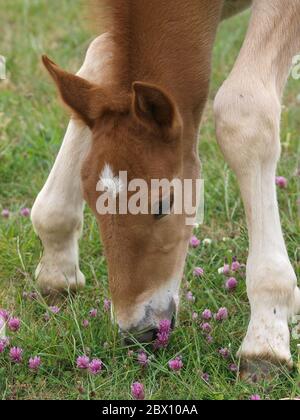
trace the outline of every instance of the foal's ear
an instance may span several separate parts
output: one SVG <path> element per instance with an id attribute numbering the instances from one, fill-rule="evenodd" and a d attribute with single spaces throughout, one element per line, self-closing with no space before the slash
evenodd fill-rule
<path id="1" fill-rule="evenodd" d="M 178 134 L 182 127 L 182 122 L 179 111 L 173 99 L 166 92 L 156 85 L 140 82 L 135 82 L 133 85 L 133 106 L 135 114 L 140 121 L 145 124 L 153 127 L 153 125 L 166 131 L 168 135 Z"/>
<path id="2" fill-rule="evenodd" d="M 103 110 L 103 105 L 105 101 L 105 96 L 103 90 L 98 86 L 89 82 L 82 78 L 66 72 L 60 68 L 46 56 L 43 56 L 42 59 L 45 66 L 54 81 L 65 104 L 80 118 L 90 127 L 92 128 L 96 119 L 100 117 Z"/>

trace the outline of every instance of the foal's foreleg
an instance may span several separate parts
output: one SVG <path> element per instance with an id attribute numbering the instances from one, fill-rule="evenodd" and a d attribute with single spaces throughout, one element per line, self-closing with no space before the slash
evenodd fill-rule
<path id="1" fill-rule="evenodd" d="M 90 142 L 90 134 L 89 129 L 74 121 L 71 121 L 55 164 L 45 185 L 37 198 L 32 210 L 32 220 L 34 228 L 41 240 L 44 248 L 43 256 L 36 270 L 38 285 L 44 294 L 61 291 L 68 288 L 74 290 L 85 285 L 85 279 L 79 268 L 78 243 L 83 223 L 83 199 L 80 184 L 80 174 L 81 164 Z"/>
<path id="2" fill-rule="evenodd" d="M 300 49 L 300 29 L 297 17 L 300 12 L 299 2 L 295 0 L 289 1 L 288 8 L 283 0 L 254 0 L 253 14 L 246 40 L 233 71 L 218 93 L 215 103 L 215 111 L 218 142 L 228 162 L 237 175 L 243 197 L 249 230 L 250 248 L 247 270 L 247 289 L 251 307 L 251 318 L 248 331 L 239 353 L 248 372 L 250 366 L 265 365 L 266 360 L 292 365 L 288 320 L 300 307 L 300 294 L 295 273 L 289 260 L 282 232 L 276 195 L 275 178 L 277 163 L 280 156 L 280 135 L 281 97 L 293 57 Z"/>
<path id="3" fill-rule="evenodd" d="M 36 277 L 41 291 L 46 294 L 63 291 L 67 289 L 76 290 L 85 285 L 85 278 L 79 269 L 78 240 L 81 234 L 83 222 L 83 197 L 81 189 L 81 167 L 90 146 L 91 138 L 91 131 L 79 121 L 71 120 L 59 154 L 47 182 L 38 196 L 32 210 L 32 220 L 34 228 L 41 240 L 44 247 L 44 252 L 41 261 L 36 270 Z M 83 66 L 79 73 L 83 77 L 89 80 L 100 84 L 103 79 L 108 79 L 111 56 L 111 42 L 109 36 L 105 34 L 95 40 L 90 46 Z"/>

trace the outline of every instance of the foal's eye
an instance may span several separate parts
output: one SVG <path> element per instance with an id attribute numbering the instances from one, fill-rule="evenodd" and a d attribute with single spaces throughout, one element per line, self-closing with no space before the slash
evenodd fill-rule
<path id="1" fill-rule="evenodd" d="M 168 198 L 160 201 L 156 206 L 156 207 L 154 211 L 154 218 L 157 220 L 159 220 L 167 216 L 171 213 L 174 203 L 174 197 L 172 194 L 168 200 Z"/>

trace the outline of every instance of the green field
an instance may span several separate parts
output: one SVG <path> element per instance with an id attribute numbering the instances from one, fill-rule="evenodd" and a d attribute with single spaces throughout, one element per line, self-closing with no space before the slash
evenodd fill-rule
<path id="1" fill-rule="evenodd" d="M 81 268 L 87 278 L 86 291 L 59 303 L 61 311 L 46 322 L 44 316 L 48 306 L 44 300 L 26 300 L 22 293 L 35 291 L 34 271 L 42 252 L 40 242 L 35 236 L 29 219 L 20 216 L 20 209 L 32 206 L 35 198 L 46 179 L 60 146 L 68 118 L 57 101 L 55 90 L 40 63 L 40 56 L 45 52 L 67 70 L 76 71 L 82 62 L 86 48 L 94 36 L 88 28 L 86 14 L 82 13 L 81 0 L 0 0 L 0 55 L 7 57 L 7 80 L 0 82 L 0 212 L 7 207 L 12 213 L 8 220 L 0 217 L 0 305 L 23 321 L 19 333 L 10 333 L 11 344 L 24 348 L 23 363 L 18 365 L 10 363 L 7 351 L 0 355 L 0 399 L 129 399 L 131 382 L 138 381 L 144 383 L 147 399 L 249 399 L 251 395 L 258 394 L 264 399 L 293 398 L 300 393 L 300 376 L 296 368 L 292 373 L 284 370 L 270 381 L 254 385 L 248 385 L 240 381 L 229 369 L 230 364 L 238 364 L 235 355 L 246 331 L 249 315 L 244 276 L 238 275 L 239 287 L 233 295 L 224 290 L 224 278 L 218 274 L 218 268 L 235 256 L 242 262 L 246 263 L 248 243 L 243 208 L 234 176 L 225 163 L 216 143 L 212 113 L 212 103 L 217 90 L 230 71 L 243 40 L 249 17 L 247 13 L 221 25 L 214 53 L 214 66 L 210 98 L 203 120 L 200 150 L 206 184 L 206 207 L 205 222 L 198 232 L 199 239 L 212 238 L 212 244 L 190 251 L 186 268 L 178 326 L 167 349 L 154 353 L 147 347 L 151 364 L 143 370 L 136 361 L 139 348 L 132 348 L 134 355 L 128 355 L 128 348 L 122 348 L 108 314 L 103 311 L 103 300 L 108 297 L 107 270 L 95 220 L 88 209 L 81 247 Z M 297 97 L 300 93 L 300 81 L 290 80 L 285 95 L 282 122 L 283 153 L 278 173 L 289 179 L 288 189 L 279 191 L 281 213 L 289 254 L 299 279 L 300 269 L 300 229 L 297 202 L 299 195 L 299 179 L 296 175 L 299 167 L 300 145 L 300 112 Z M 222 324 L 213 323 L 214 343 L 208 344 L 196 321 L 192 320 L 192 312 L 202 313 L 205 307 L 215 311 L 224 306 L 229 309 L 230 319 Z M 102 374 L 94 377 L 76 369 L 76 358 L 84 353 L 103 359 L 105 366 Z M 182 356 L 184 367 L 179 374 L 171 373 L 167 362 L 178 355 Z M 38 354 L 44 363 L 36 375 L 28 370 L 28 358 Z M 98 319 L 90 319 L 89 328 L 82 328 L 82 321 L 89 318 L 89 310 L 98 308 Z M 192 271 L 195 266 L 204 267 L 205 275 L 200 279 L 193 278 Z M 226 361 L 218 353 L 219 348 L 230 348 L 231 356 Z M 192 291 L 196 299 L 193 304 L 184 299 L 187 291 Z M 297 343 L 294 339 L 292 346 L 294 361 L 298 360 Z M 202 373 L 210 374 L 209 384 L 202 380 Z"/>

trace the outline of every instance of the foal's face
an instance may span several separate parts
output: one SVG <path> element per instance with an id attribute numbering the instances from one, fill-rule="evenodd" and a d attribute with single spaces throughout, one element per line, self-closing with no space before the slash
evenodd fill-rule
<path id="1" fill-rule="evenodd" d="M 115 98 L 100 88 L 64 72 L 48 60 L 44 59 L 47 68 L 57 84 L 63 99 L 91 128 L 93 135 L 92 147 L 82 169 L 82 182 L 85 199 L 97 217 L 108 265 L 110 287 L 115 315 L 120 329 L 124 333 L 131 333 L 142 341 L 148 341 L 152 339 L 161 320 L 168 319 L 172 321 L 176 314 L 179 290 L 191 228 L 186 226 L 184 214 L 173 214 L 174 191 L 152 190 L 150 181 L 166 179 L 170 181 L 183 178 L 182 156 L 182 122 L 176 105 L 170 97 L 158 87 L 143 83 L 134 83 L 132 93 L 122 98 Z M 127 187 L 119 177 L 121 171 L 126 173 L 128 185 L 133 180 L 143 180 L 148 189 L 143 196 L 147 209 L 146 214 L 132 213 L 126 205 L 127 212 L 120 212 L 119 204 Z M 104 214 L 99 211 L 99 203 L 104 194 L 114 199 L 117 211 Z M 139 189 L 127 192 L 127 205 Z M 166 202 L 171 211 L 164 209 Z"/>
<path id="2" fill-rule="evenodd" d="M 121 330 L 132 332 L 147 331 L 143 338 L 152 337 L 152 332 L 162 319 L 173 320 L 178 302 L 178 292 L 186 253 L 187 243 L 190 233 L 185 226 L 185 217 L 172 213 L 173 196 L 171 191 L 157 193 L 157 198 L 151 203 L 151 180 L 172 179 L 182 176 L 181 157 L 181 130 L 169 141 L 163 141 L 158 135 L 141 126 L 134 116 L 130 114 L 123 116 L 111 115 L 98 122 L 93 131 L 93 140 L 91 150 L 83 167 L 82 174 L 83 187 L 86 200 L 95 213 L 99 224 L 106 257 L 108 263 L 110 287 L 116 317 Z M 128 182 L 139 179 L 144 180 L 149 189 L 146 199 L 148 214 L 120 214 L 118 206 L 122 193 L 116 196 L 117 214 L 100 215 L 97 206 L 98 198 L 107 191 L 97 192 L 96 187 L 100 180 L 109 190 L 109 180 L 113 181 L 113 185 L 120 185 L 118 178 L 120 171 L 126 171 Z M 162 211 L 162 204 L 169 201 L 171 213 Z M 128 192 L 127 204 L 136 192 Z"/>

